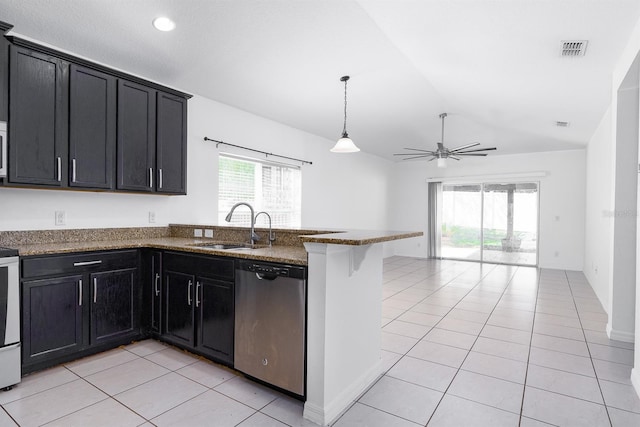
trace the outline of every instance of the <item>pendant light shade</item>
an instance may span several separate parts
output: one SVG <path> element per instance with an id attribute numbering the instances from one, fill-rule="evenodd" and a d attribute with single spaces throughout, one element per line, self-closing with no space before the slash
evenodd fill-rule
<path id="1" fill-rule="evenodd" d="M 344 76 L 340 78 L 340 81 L 344 82 L 345 87 L 344 106 L 344 122 L 342 135 L 335 145 L 330 151 L 336 153 L 348 153 L 359 152 L 360 150 L 353 142 L 349 137 L 346 129 L 347 113 L 347 82 L 350 77 L 348 76 Z"/>
<path id="2" fill-rule="evenodd" d="M 447 166 L 447 159 L 443 157 L 439 157 L 441 158 L 437 158 L 437 167 L 440 168 L 446 168 Z"/>

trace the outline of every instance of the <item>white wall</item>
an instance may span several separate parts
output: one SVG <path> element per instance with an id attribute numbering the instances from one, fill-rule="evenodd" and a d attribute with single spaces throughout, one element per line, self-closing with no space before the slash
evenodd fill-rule
<path id="1" fill-rule="evenodd" d="M 219 152 L 214 143 L 203 141 L 204 136 L 288 156 L 310 160 L 313 164 L 302 167 L 302 227 L 381 229 L 387 228 L 387 181 L 392 162 L 365 153 L 335 154 L 328 152 L 334 142 L 307 133 L 230 107 L 195 95 L 188 103 L 188 157 L 187 196 L 169 196 L 0 188 L 0 230 L 149 226 L 148 211 L 156 212 L 156 226 L 171 223 L 194 223 L 217 224 L 217 157 Z M 66 227 L 55 227 L 54 212 L 58 210 L 66 211 L 67 218 Z"/>
<path id="2" fill-rule="evenodd" d="M 482 182 L 486 175 L 505 175 L 522 174 L 528 172 L 546 172 L 546 176 L 527 179 L 540 182 L 540 200 L 539 265 L 545 268 L 559 268 L 573 270 L 582 270 L 584 253 L 585 189 L 584 177 L 585 171 L 585 150 L 536 153 L 521 155 L 491 155 L 479 159 L 466 158 L 458 163 L 450 162 L 446 169 L 438 169 L 434 162 L 419 161 L 398 163 L 394 166 L 391 176 L 390 193 L 390 228 L 419 229 L 425 233 L 425 237 L 406 240 L 393 243 L 393 252 L 398 255 L 425 257 L 427 253 L 426 237 L 427 233 L 427 178 L 469 177 L 468 182 Z"/>
<path id="3" fill-rule="evenodd" d="M 586 198 L 585 221 L 585 250 L 584 273 L 599 299 L 603 307 L 608 307 L 609 299 L 610 253 L 612 253 L 612 235 L 613 193 L 611 189 L 613 185 L 613 179 L 612 170 L 614 161 L 611 146 L 611 140 L 612 124 L 611 109 L 609 108 L 591 139 L 586 150 Z"/>

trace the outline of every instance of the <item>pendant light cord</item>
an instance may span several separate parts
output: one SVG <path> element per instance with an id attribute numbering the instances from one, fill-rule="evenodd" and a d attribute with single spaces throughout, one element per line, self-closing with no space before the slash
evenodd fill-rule
<path id="1" fill-rule="evenodd" d="M 344 91 L 344 118 L 343 133 L 342 137 L 348 137 L 346 126 L 347 118 L 347 81 L 349 80 L 349 76 L 344 76 L 340 79 L 344 82 L 345 86 Z"/>

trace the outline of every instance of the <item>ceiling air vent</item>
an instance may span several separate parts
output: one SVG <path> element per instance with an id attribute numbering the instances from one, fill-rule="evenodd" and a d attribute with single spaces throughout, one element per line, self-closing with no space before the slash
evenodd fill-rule
<path id="1" fill-rule="evenodd" d="M 565 40 L 561 42 L 561 57 L 580 57 L 585 55 L 586 50 L 588 42 L 587 40 Z"/>
<path id="2" fill-rule="evenodd" d="M 561 127 L 569 127 L 569 122 L 563 121 L 556 121 L 556 126 Z"/>

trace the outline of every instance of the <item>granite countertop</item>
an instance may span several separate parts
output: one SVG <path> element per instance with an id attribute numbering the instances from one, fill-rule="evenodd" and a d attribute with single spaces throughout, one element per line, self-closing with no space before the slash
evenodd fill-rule
<path id="1" fill-rule="evenodd" d="M 392 231 L 388 230 L 384 231 L 356 230 L 326 234 L 303 235 L 299 237 L 303 242 L 348 245 L 365 245 L 422 236 L 423 232 Z"/>
<path id="2" fill-rule="evenodd" d="M 303 247 L 287 246 L 259 247 L 252 249 L 235 250 L 231 249 L 227 250 L 205 248 L 197 245 L 217 243 L 224 243 L 216 240 L 206 239 L 194 239 L 170 237 L 160 238 L 113 240 L 82 242 L 47 243 L 11 245 L 12 248 L 18 249 L 20 256 L 28 256 L 109 250 L 136 248 L 150 248 L 188 252 L 192 253 L 213 255 L 284 263 L 307 266 L 307 253 Z"/>
<path id="3" fill-rule="evenodd" d="M 313 233 L 313 230 L 292 230 L 288 232 L 291 236 L 287 238 L 283 232 L 278 233 L 285 244 L 275 245 L 273 247 L 261 246 L 251 249 L 217 249 L 202 247 L 203 244 L 236 243 L 242 238 L 219 228 L 216 232 L 217 238 L 168 237 L 158 234 L 167 231 L 162 229 L 136 230 L 137 234 L 130 229 L 102 229 L 100 230 L 69 230 L 63 235 L 73 241 L 61 241 L 55 232 L 47 231 L 40 232 L 14 233 L 14 241 L 6 246 L 17 249 L 20 256 L 32 256 L 81 252 L 115 250 L 120 249 L 151 248 L 220 256 L 276 262 L 297 265 L 307 265 L 307 253 L 301 242 L 344 245 L 366 245 L 407 238 L 421 236 L 423 232 L 383 231 L 343 231 L 298 235 L 297 233 Z M 189 228 L 186 233 L 194 234 Z M 35 241 L 39 243 L 25 243 Z M 26 236 L 32 236 L 33 240 Z"/>

